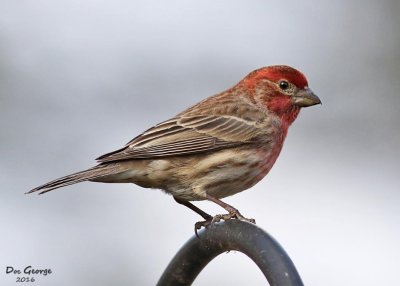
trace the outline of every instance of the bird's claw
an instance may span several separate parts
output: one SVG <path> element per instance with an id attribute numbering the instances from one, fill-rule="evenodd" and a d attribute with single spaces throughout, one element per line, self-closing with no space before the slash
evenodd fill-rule
<path id="1" fill-rule="evenodd" d="M 256 224 L 256 223 L 255 219 L 251 218 L 250 219 L 243 216 L 239 213 L 237 213 L 236 215 L 235 213 L 235 218 L 239 220 L 249 222 L 255 224 Z"/>
<path id="2" fill-rule="evenodd" d="M 195 225 L 195 234 L 197 238 L 199 238 L 198 231 L 199 230 L 203 227 L 206 228 L 212 224 L 213 218 L 211 218 L 211 219 L 203 221 L 196 222 Z"/>
<path id="3" fill-rule="evenodd" d="M 230 219 L 237 219 L 241 221 L 244 221 L 249 222 L 255 224 L 255 219 L 251 218 L 249 219 L 241 215 L 239 211 L 235 210 L 230 212 L 226 214 L 219 214 L 204 221 L 200 221 L 195 223 L 195 233 L 198 238 L 199 238 L 198 232 L 202 227 L 206 228 L 215 224 L 216 223 L 220 222 L 222 220 L 226 221 Z"/>

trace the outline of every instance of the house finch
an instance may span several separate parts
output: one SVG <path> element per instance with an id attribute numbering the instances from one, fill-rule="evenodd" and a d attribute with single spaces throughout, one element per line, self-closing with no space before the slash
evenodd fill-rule
<path id="1" fill-rule="evenodd" d="M 233 218 L 255 222 L 242 216 L 238 210 L 220 200 L 254 186 L 258 182 L 270 171 L 280 152 L 289 127 L 299 114 L 300 108 L 319 104 L 320 100 L 309 88 L 305 76 L 296 69 L 286 66 L 271 66 L 255 70 L 230 89 L 208 98 L 180 113 L 176 116 L 149 129 L 129 142 L 122 148 L 97 158 L 98 166 L 57 179 L 35 188 L 27 193 L 38 192 L 42 194 L 57 188 L 85 181 L 112 183 L 133 183 L 145 188 L 153 188 L 160 189 L 173 196 L 177 202 L 188 207 L 203 217 L 206 221 L 195 223 L 196 230 L 217 220 Z M 223 207 L 229 213 L 213 217 L 198 208 L 189 201 L 209 200 Z"/>

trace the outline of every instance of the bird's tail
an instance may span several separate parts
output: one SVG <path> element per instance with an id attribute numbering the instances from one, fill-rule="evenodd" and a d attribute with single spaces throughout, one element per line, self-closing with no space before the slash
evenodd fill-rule
<path id="1" fill-rule="evenodd" d="M 35 192 L 39 192 L 41 194 L 48 192 L 55 189 L 85 181 L 94 180 L 98 179 L 105 176 L 117 174 L 121 171 L 119 166 L 116 164 L 109 164 L 107 165 L 99 165 L 89 169 L 59 178 L 42 185 L 31 190 L 26 193 L 27 194 Z"/>

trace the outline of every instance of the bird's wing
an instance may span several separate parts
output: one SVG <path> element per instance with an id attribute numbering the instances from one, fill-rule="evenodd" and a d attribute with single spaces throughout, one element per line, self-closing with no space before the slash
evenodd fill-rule
<path id="1" fill-rule="evenodd" d="M 190 116 L 186 115 L 181 115 L 161 123 L 149 129 L 129 142 L 126 146 L 116 151 L 100 156 L 97 160 L 101 163 L 133 159 L 144 159 L 193 154 L 218 150 L 220 149 L 234 147 L 251 143 L 253 138 L 260 134 L 260 128 L 256 121 L 250 119 L 246 120 L 235 116 L 195 115 Z"/>

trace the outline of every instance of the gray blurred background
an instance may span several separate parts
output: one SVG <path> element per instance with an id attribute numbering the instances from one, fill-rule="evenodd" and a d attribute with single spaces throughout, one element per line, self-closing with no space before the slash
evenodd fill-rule
<path id="1" fill-rule="evenodd" d="M 285 64 L 298 68 L 307 75 L 310 86 L 322 99 L 323 105 L 303 110 L 291 129 L 282 153 L 269 175 L 252 189 L 224 200 L 238 208 L 248 217 L 255 217 L 259 226 L 271 233 L 283 246 L 292 258 L 306 285 L 399 285 L 398 271 L 400 252 L 399 169 L 400 123 L 400 1 L 390 1 L 210 1 L 100 1 L 0 0 L 0 187 L 0 285 L 16 285 L 16 275 L 5 275 L 5 266 L 51 268 L 54 274 L 44 277 L 36 275 L 36 285 L 154 285 L 170 260 L 179 248 L 193 233 L 193 225 L 199 217 L 160 191 L 144 189 L 134 185 L 114 185 L 83 183 L 40 196 L 22 194 L 41 183 L 92 166 L 95 157 L 118 148 L 147 128 L 174 115 L 197 101 L 230 87 L 252 70 L 266 65 Z M 239 253 L 231 252 L 220 256 L 201 273 L 193 285 L 264 285 L 265 279 L 251 260 Z M 196 204 L 215 215 L 223 210 L 210 203 L 203 202 Z"/>

